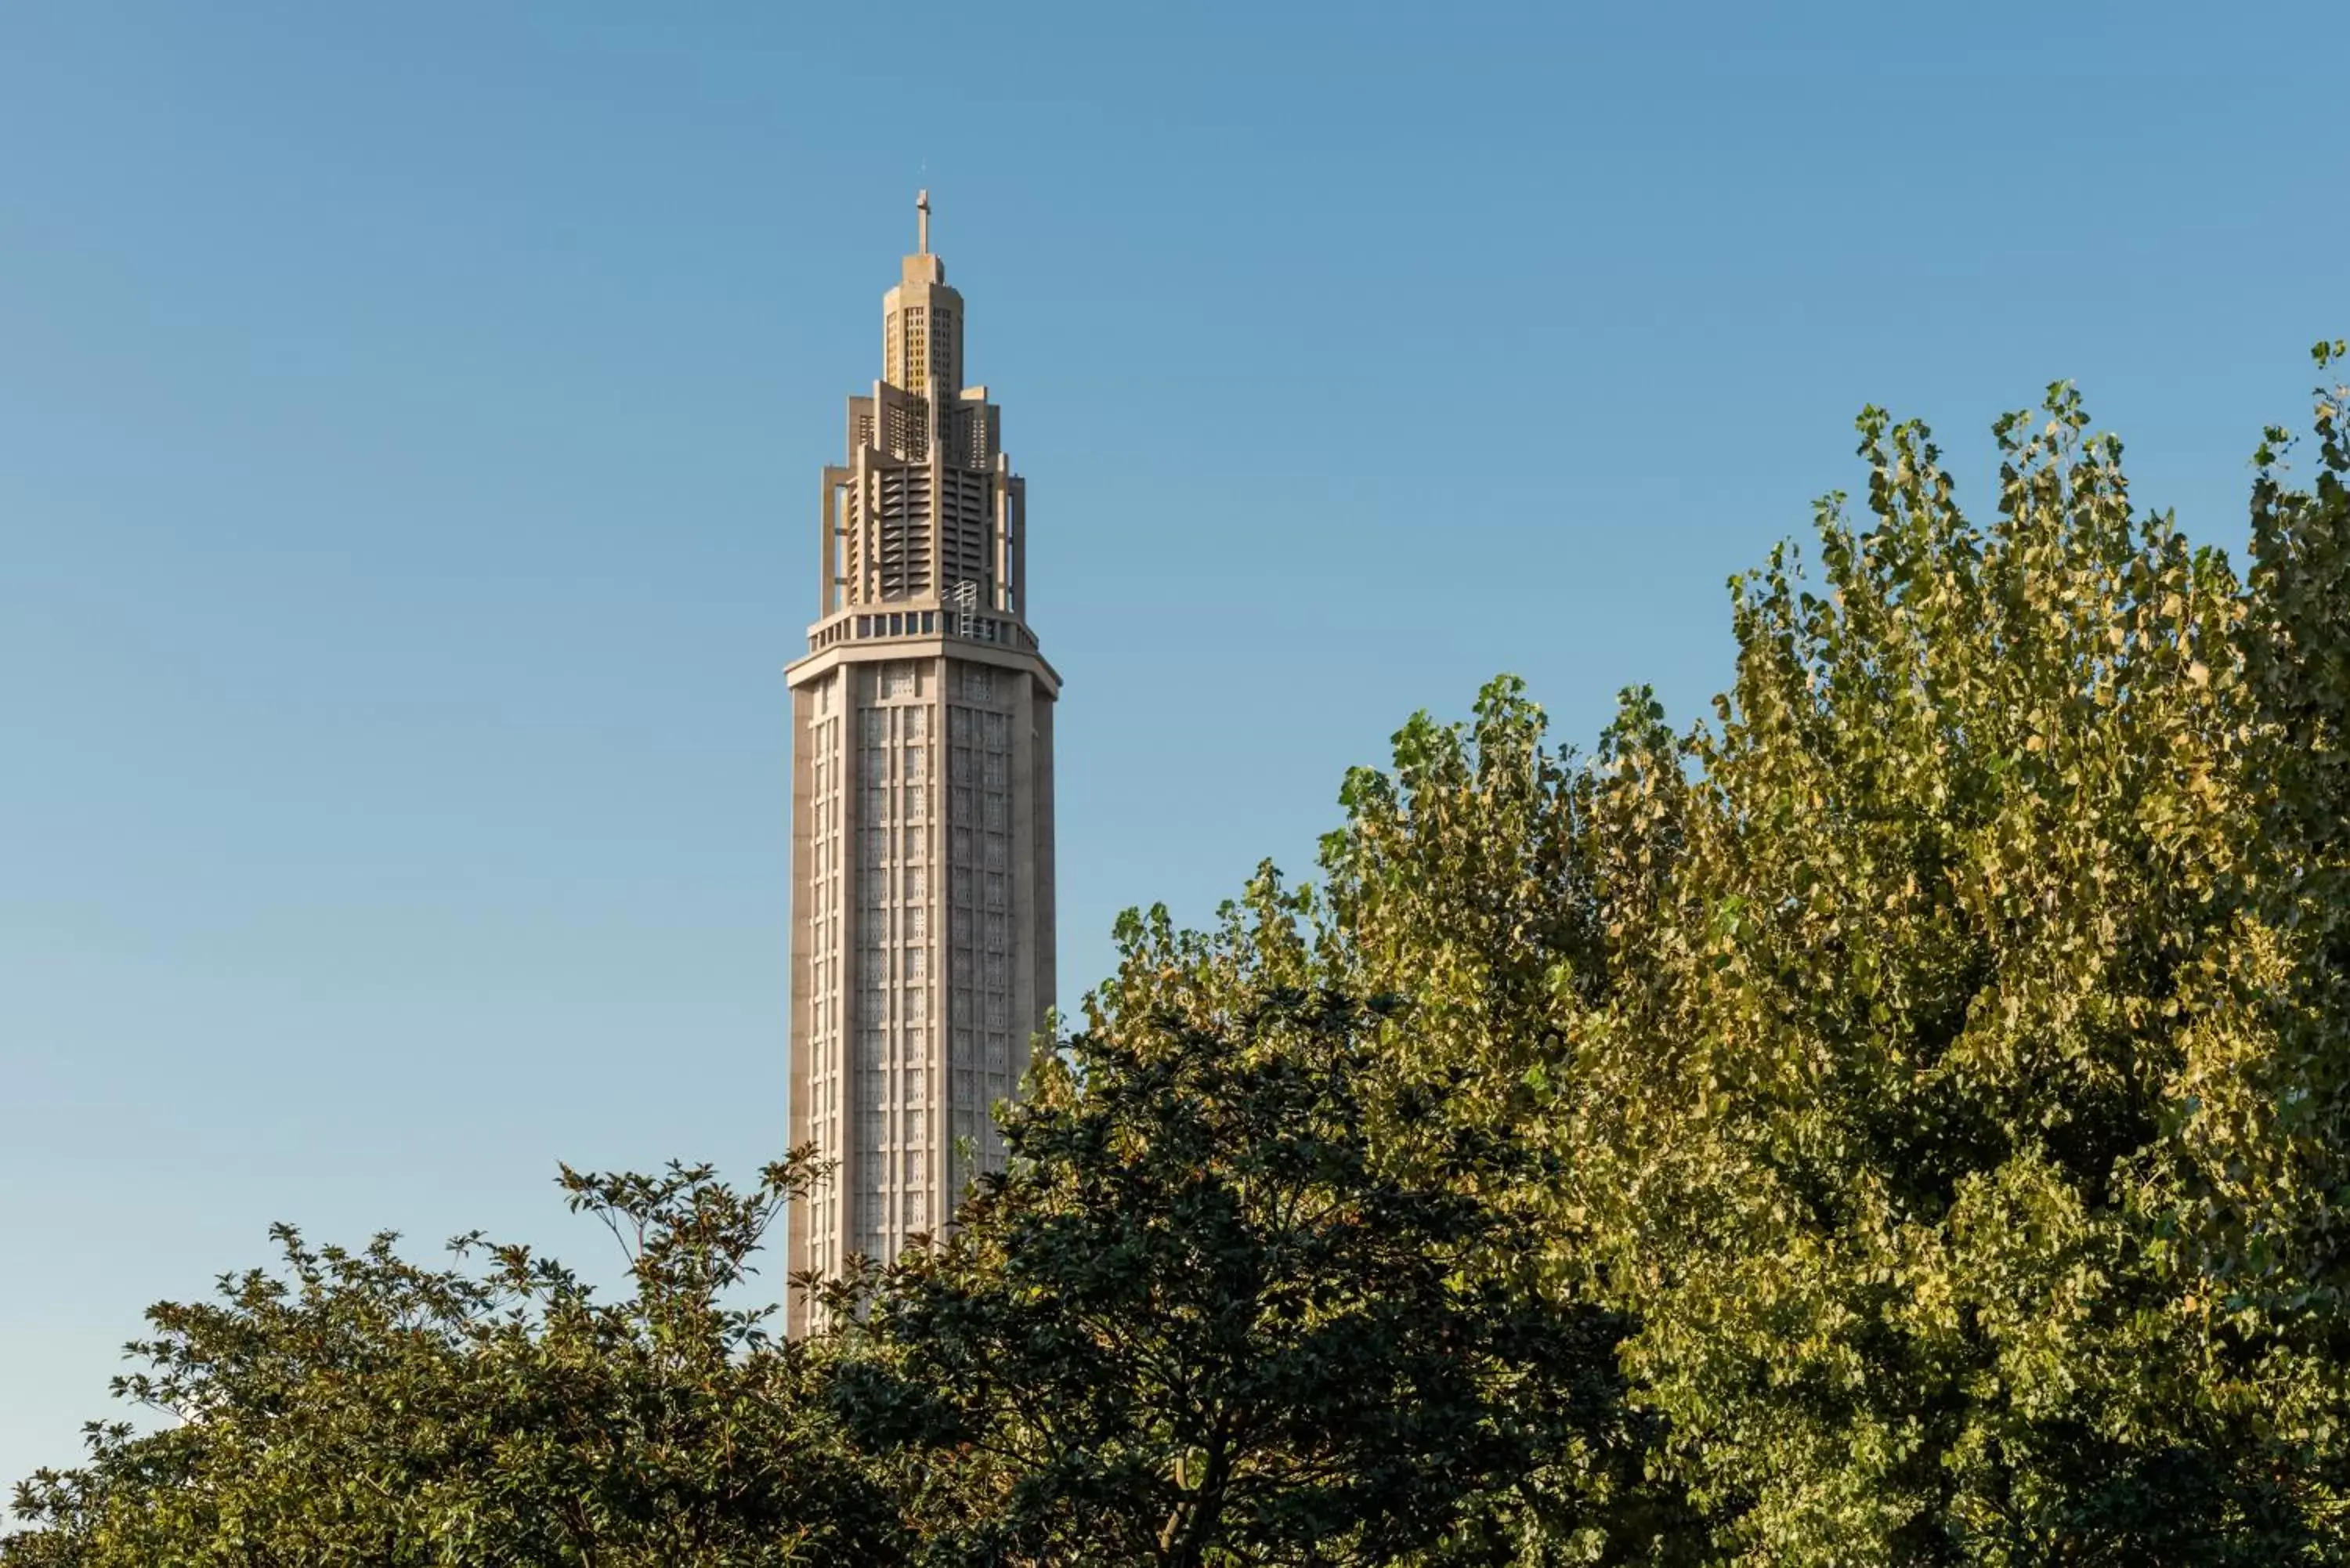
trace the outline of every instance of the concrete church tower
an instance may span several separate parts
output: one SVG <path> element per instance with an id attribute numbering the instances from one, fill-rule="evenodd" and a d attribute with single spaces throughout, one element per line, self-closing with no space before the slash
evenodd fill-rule
<path id="1" fill-rule="evenodd" d="M 833 1180 L 790 1219 L 790 1267 L 837 1273 L 850 1253 L 891 1260 L 908 1234 L 942 1226 L 970 1177 L 1003 1161 L 989 1106 L 1014 1094 L 1055 993 L 1052 720 L 1059 682 L 1027 623 L 1024 484 L 1003 453 L 1001 415 L 983 386 L 963 386 L 964 303 L 930 248 L 927 192 L 918 199 L 918 246 L 883 301 L 883 377 L 848 402 L 846 464 L 824 470 L 819 535 L 821 597 L 806 654 L 786 670 L 793 700 L 790 1137 L 837 1162 Z"/>

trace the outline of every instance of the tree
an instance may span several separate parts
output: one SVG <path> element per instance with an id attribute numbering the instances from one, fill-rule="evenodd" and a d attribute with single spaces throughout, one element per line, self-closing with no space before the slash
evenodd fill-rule
<path id="1" fill-rule="evenodd" d="M 1417 720 L 1399 736 L 1394 772 L 1350 777 L 1313 946 L 1326 980 L 1415 994 L 1414 1032 L 1389 1042 L 1400 1071 L 1467 1075 L 1479 1092 L 1448 1103 L 1454 1116 L 1543 1130 L 1573 1157 L 1541 1195 L 1549 1262 L 1567 1288 L 1638 1317 L 1624 1355 L 1639 1402 L 1669 1423 L 1660 1461 L 1742 1562 L 2338 1562 L 2350 1533 L 2341 1207 L 2350 1195 L 2345 1043 L 2345 697 L 2350 680 L 2341 389 L 2320 392 L 2315 487 L 2285 488 L 2275 432 L 2260 455 L 2250 579 L 2158 516 L 2134 516 L 2116 440 L 2090 436 L 2076 397 L 2058 387 L 2041 421 L 2004 420 L 1999 520 L 1969 522 L 1925 429 L 1864 415 L 1869 524 L 1822 504 L 1818 592 L 1786 552 L 1732 587 L 1738 678 L 1710 726 L 1674 736 L 1646 693 L 1632 693 L 1591 764 L 1544 749 L 1540 713 L 1500 682 L 1465 730 Z"/>
<path id="2" fill-rule="evenodd" d="M 6 1568 L 107 1568 L 571 1563 L 586 1568 L 758 1568 L 890 1561 L 895 1508 L 834 1439 L 820 1396 L 822 1349 L 770 1339 L 772 1311 L 729 1306 L 779 1208 L 813 1178 L 804 1156 L 771 1168 L 751 1192 L 732 1191 L 703 1168 L 672 1167 L 663 1177 L 562 1175 L 571 1205 L 603 1220 L 629 1248 L 631 1294 L 603 1303 L 571 1272 L 519 1247 L 490 1247 L 486 1272 L 425 1268 L 401 1259 L 388 1234 L 359 1251 L 309 1246 L 290 1228 L 277 1230 L 285 1269 L 224 1278 L 218 1301 L 153 1308 L 154 1337 L 131 1347 L 146 1367 L 117 1381 L 117 1391 L 165 1417 L 162 1430 L 93 1425 L 81 1468 L 43 1471 L 17 1490 L 16 1511 L 36 1527 L 0 1542 Z"/>
<path id="3" fill-rule="evenodd" d="M 1381 1563 L 1461 1540 L 1474 1499 L 1512 1489 L 1573 1442 L 1606 1443 L 1616 1407 L 1612 1320 L 1593 1311 L 1559 1312 L 1475 1262 L 1508 1242 L 1500 1213 L 1473 1191 L 1523 1179 L 1524 1151 L 1504 1139 L 1459 1131 L 1445 1142 L 1443 1183 L 1393 1175 L 1366 1133 L 1379 1093 L 1366 1036 L 1378 1024 L 1409 1029 L 1391 1004 L 1273 984 L 1260 972 L 1191 990 L 1188 1017 L 1142 978 L 1166 951 L 1128 918 L 1127 978 L 1095 999 L 1090 1028 L 1042 1062 L 1030 1100 L 1005 1114 L 1010 1170 L 982 1181 L 951 1236 L 834 1293 L 831 1307 L 858 1342 L 837 1386 L 844 1418 L 865 1443 L 915 1460 L 947 1484 L 918 1511 L 930 1562 L 1076 1564 Z"/>

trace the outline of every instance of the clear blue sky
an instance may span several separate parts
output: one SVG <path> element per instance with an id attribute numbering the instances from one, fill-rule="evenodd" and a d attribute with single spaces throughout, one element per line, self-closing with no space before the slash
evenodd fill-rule
<path id="1" fill-rule="evenodd" d="M 348 1241 L 391 1225 L 425 1245 L 473 1225 L 595 1256 L 547 1185 L 556 1162 L 643 1166 L 679 1153 L 748 1169 L 782 1140 L 788 659 L 815 603 L 816 472 L 840 450 L 843 397 L 878 374 L 879 292 L 893 280 L 920 183 L 1030 495 L 1035 624 L 1068 683 L 1059 722 L 1064 1000 L 1104 972 L 1115 911 L 1157 898 L 1198 919 L 1268 853 L 1301 871 L 1341 778 L 1418 706 L 1457 714 L 1492 672 L 1523 672 L 1568 738 L 1589 739 L 1624 683 L 1648 680 L 1687 718 L 1726 675 L 1723 583 L 1856 474 L 1849 420 L 1869 400 L 1933 420 L 1980 500 L 1993 416 L 2067 375 L 2130 443 L 2140 498 L 2232 545 L 2258 427 L 2304 411 L 2310 340 L 2350 329 L 2340 5 L 2302 6 L 778 5 L 115 5 L 68 0 L 0 6 L 0 1481 L 71 1454 L 143 1305 L 264 1257 L 273 1219 Z"/>

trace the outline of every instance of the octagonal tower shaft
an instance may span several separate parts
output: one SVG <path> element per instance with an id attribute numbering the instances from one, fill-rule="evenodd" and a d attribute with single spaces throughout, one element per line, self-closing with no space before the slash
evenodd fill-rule
<path id="1" fill-rule="evenodd" d="M 926 192 L 920 244 L 883 300 L 883 373 L 868 394 L 848 399 L 846 462 L 824 470 L 819 531 L 821 599 L 805 655 L 787 669 L 794 704 L 789 1136 L 835 1163 L 834 1178 L 790 1221 L 790 1266 L 836 1275 L 852 1253 L 891 1260 L 909 1235 L 941 1227 L 968 1180 L 1004 1158 L 990 1107 L 1015 1093 L 1055 996 L 1052 718 L 1059 684 L 1025 619 L 1024 487 L 1003 453 L 1001 415 L 983 387 L 962 386 L 964 307 L 929 244 Z"/>

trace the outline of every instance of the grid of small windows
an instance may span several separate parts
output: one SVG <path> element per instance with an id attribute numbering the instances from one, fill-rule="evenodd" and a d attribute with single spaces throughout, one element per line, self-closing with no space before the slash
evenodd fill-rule
<path id="1" fill-rule="evenodd" d="M 948 708 L 947 769 L 951 1006 L 953 1024 L 948 1061 L 953 1186 L 957 1190 L 979 1173 L 1002 1168 L 1004 1148 L 991 1107 L 1014 1094 L 1014 1031 L 1024 1027 L 1014 1015 L 1012 931 L 1014 909 L 1009 796 L 1013 767 L 1009 677 L 986 666 L 959 665 Z"/>
<path id="2" fill-rule="evenodd" d="M 935 1144 L 930 1077 L 933 1021 L 928 957 L 931 933 L 929 857 L 931 711 L 916 663 L 891 660 L 859 671 L 869 686 L 858 715 L 858 1022 L 854 1234 L 856 1249 L 883 1261 L 895 1256 L 903 1237 L 936 1222 L 929 1172 Z"/>
<path id="3" fill-rule="evenodd" d="M 983 472 L 992 468 L 993 461 L 993 440 L 988 406 L 983 403 L 973 403 L 957 410 L 955 421 L 954 457 L 963 467 Z"/>
<path id="4" fill-rule="evenodd" d="M 927 388 L 930 365 L 930 351 L 926 329 L 925 310 L 921 307 L 910 307 L 902 312 L 902 358 L 905 379 L 902 384 L 908 391 L 921 391 Z"/>
<path id="5" fill-rule="evenodd" d="M 839 691 L 847 679 L 844 675 L 815 688 L 809 741 L 812 771 L 810 871 L 806 896 L 809 901 L 808 1018 L 807 1136 L 823 1148 L 838 1149 L 841 1142 L 842 1044 L 841 1031 L 841 947 L 843 757 Z M 837 1188 L 820 1186 L 810 1199 L 810 1262 L 814 1267 L 837 1269 L 839 1204 Z"/>
<path id="6" fill-rule="evenodd" d="M 927 408 L 923 403 L 896 397 L 887 402 L 888 455 L 903 460 L 917 461 L 926 458 L 929 451 L 929 422 Z"/>
<path id="7" fill-rule="evenodd" d="M 942 388 L 951 391 L 955 383 L 953 358 L 954 333 L 954 315 L 951 309 L 941 306 L 935 311 L 931 337 L 930 358 L 930 374 Z"/>

